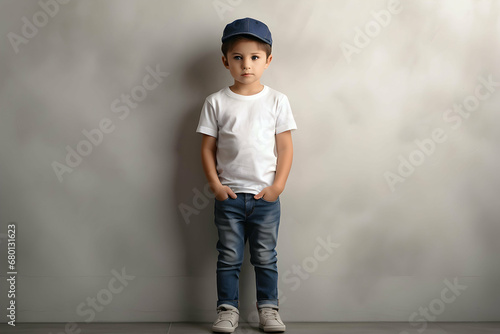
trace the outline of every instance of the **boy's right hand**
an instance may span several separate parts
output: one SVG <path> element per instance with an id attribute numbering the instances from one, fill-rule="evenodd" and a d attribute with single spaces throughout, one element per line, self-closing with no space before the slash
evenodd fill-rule
<path id="1" fill-rule="evenodd" d="M 222 186 L 218 188 L 217 189 L 214 193 L 215 193 L 215 198 L 220 201 L 226 200 L 229 197 L 236 199 L 237 197 L 237 195 L 232 191 L 230 187 L 226 186 Z"/>

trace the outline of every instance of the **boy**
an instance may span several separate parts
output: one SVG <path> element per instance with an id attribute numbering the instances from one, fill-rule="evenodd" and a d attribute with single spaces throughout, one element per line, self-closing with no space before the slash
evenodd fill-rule
<path id="1" fill-rule="evenodd" d="M 257 296 L 257 308 L 259 312 L 259 327 L 266 332 L 281 332 L 286 330 L 278 312 L 278 280 L 276 244 L 280 217 L 280 203 L 279 196 L 283 191 L 292 164 L 293 152 L 291 130 L 297 129 L 287 96 L 260 83 L 260 77 L 271 62 L 272 37 L 268 27 L 260 21 L 248 17 L 231 22 L 225 27 L 222 39 L 222 61 L 234 79 L 234 84 L 208 96 L 204 103 L 196 132 L 203 134 L 201 154 L 204 172 L 214 194 L 214 220 L 218 231 L 217 292 L 218 296 L 217 307 L 218 317 L 211 328 L 215 332 L 232 333 L 238 325 L 239 315 L 238 285 L 245 244 L 249 240 L 251 259 L 255 272 Z"/>

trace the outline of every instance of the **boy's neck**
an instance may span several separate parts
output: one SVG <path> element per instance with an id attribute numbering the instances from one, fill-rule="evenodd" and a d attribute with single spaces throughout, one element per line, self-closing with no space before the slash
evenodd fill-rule
<path id="1" fill-rule="evenodd" d="M 231 90 L 233 92 L 240 95 L 248 95 L 246 96 L 258 94 L 260 92 L 264 89 L 264 85 L 262 85 L 259 80 L 259 82 L 252 83 L 251 85 L 244 85 L 240 83 L 236 82 L 231 86 L 229 87 Z"/>

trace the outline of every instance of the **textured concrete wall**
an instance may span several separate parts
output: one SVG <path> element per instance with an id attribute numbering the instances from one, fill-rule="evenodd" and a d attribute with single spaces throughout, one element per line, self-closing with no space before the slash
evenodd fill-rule
<path id="1" fill-rule="evenodd" d="M 21 1 L 0 1 L 0 225 L 2 322 L 7 304 L 7 223 L 16 223 L 17 321 L 212 321 L 215 314 L 216 229 L 213 223 L 213 199 L 207 197 L 200 156 L 201 135 L 195 133 L 204 97 L 233 82 L 220 60 L 220 40 L 225 24 L 248 15 L 266 22 L 274 35 L 273 61 L 261 82 L 288 95 L 298 127 L 293 134 L 295 153 L 290 177 L 281 199 L 282 209 L 278 250 L 282 316 L 285 321 L 418 321 L 500 320 L 499 262 L 500 106 L 500 22 L 498 1 L 236 1 Z M 254 272 L 247 257 L 241 275 L 242 318 L 253 320 L 255 304 Z M 408 323 L 409 333 L 424 326 Z"/>

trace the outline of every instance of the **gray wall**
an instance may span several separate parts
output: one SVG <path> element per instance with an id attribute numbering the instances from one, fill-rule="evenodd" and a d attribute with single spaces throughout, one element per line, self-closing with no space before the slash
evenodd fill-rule
<path id="1" fill-rule="evenodd" d="M 55 6 L 53 1 L 14 1 L 0 1 L 0 109 L 0 183 L 2 321 L 7 306 L 6 281 L 7 223 L 17 223 L 17 321 L 212 321 L 215 315 L 216 228 L 213 223 L 213 199 L 204 194 L 206 187 L 199 150 L 202 137 L 195 132 L 204 97 L 233 82 L 228 71 L 221 65 L 220 39 L 225 23 L 248 15 L 268 23 L 274 37 L 273 61 L 261 82 L 288 95 L 299 129 L 293 133 L 295 161 L 283 196 L 278 252 L 280 279 L 281 314 L 285 321 L 419 321 L 500 320 L 499 250 L 500 84 L 499 52 L 500 26 L 499 1 L 404 1 L 397 7 L 385 1 L 73 1 Z M 244 320 L 255 319 L 254 271 L 246 257 L 241 276 L 241 307 Z M 88 155 L 66 163 L 68 147 Z M 407 323 L 412 333 L 426 324 Z M 67 165 L 59 179 L 53 167 Z M 88 142 L 83 132 L 92 130 L 94 143 Z M 160 70 L 157 82 L 148 72 Z M 41 14 L 44 2 L 52 15 Z M 122 269 L 129 278 L 115 279 Z"/>

